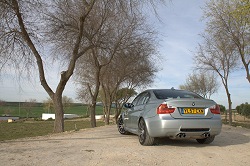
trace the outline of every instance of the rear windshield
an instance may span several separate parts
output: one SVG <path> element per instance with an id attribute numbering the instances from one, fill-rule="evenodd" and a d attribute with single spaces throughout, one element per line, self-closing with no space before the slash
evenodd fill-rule
<path id="1" fill-rule="evenodd" d="M 202 98 L 202 97 L 194 93 L 186 91 L 178 90 L 155 90 L 153 91 L 156 97 L 156 98 L 161 99 L 177 98 Z"/>

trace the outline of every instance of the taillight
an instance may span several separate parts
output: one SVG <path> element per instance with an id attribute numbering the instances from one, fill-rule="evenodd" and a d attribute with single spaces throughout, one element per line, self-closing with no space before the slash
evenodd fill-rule
<path id="1" fill-rule="evenodd" d="M 162 104 L 158 106 L 157 110 L 157 114 L 169 114 L 174 112 L 175 110 L 176 109 L 171 107 L 169 108 L 167 104 Z"/>
<path id="2" fill-rule="evenodd" d="M 216 114 L 220 114 L 220 108 L 218 104 L 211 106 L 210 109 L 211 113 Z"/>

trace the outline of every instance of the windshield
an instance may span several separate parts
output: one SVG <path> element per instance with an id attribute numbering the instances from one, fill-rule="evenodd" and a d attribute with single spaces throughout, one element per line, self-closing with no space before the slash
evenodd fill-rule
<path id="1" fill-rule="evenodd" d="M 177 98 L 197 98 L 202 99 L 202 97 L 197 94 L 196 94 L 192 92 L 181 90 L 176 90 L 166 89 L 164 90 L 155 90 L 153 91 L 156 97 L 156 98 L 161 99 Z"/>

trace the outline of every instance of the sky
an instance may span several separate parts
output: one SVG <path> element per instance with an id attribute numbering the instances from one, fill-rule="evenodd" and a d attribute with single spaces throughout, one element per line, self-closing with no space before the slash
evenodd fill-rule
<path id="1" fill-rule="evenodd" d="M 188 75 L 192 73 L 194 66 L 193 58 L 198 44 L 202 42 L 202 38 L 198 35 L 204 32 L 206 22 L 201 20 L 203 13 L 202 8 L 205 4 L 205 0 L 172 0 L 171 2 L 167 2 L 166 6 L 162 5 L 157 8 L 161 21 L 154 17 L 150 18 L 150 22 L 154 25 L 154 29 L 159 30 L 159 38 L 160 40 L 158 49 L 161 60 L 157 66 L 159 66 L 161 70 L 156 75 L 154 83 L 149 88 L 174 88 L 178 89 L 179 85 L 184 84 Z M 35 99 L 40 102 L 41 102 L 49 97 L 38 81 L 38 74 L 33 81 L 26 81 L 19 84 L 13 77 L 12 73 L 2 73 L 0 81 L 0 100 L 9 101 L 23 101 L 31 99 Z M 245 70 L 239 70 L 232 73 L 229 77 L 229 89 L 232 99 L 233 108 L 242 103 L 246 102 L 250 103 L 250 85 L 246 78 Z M 54 90 L 59 82 L 60 71 L 56 68 L 52 67 L 46 72 L 49 84 Z M 220 80 L 218 79 L 220 86 L 219 91 L 210 97 L 218 103 L 228 107 L 226 92 Z M 63 94 L 77 102 L 76 95 L 77 88 L 71 79 L 68 83 Z"/>

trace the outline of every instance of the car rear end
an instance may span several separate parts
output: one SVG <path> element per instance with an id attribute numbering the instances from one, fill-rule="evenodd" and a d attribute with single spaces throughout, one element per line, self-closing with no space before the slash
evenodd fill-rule
<path id="1" fill-rule="evenodd" d="M 169 137 L 174 139 L 179 138 L 188 138 L 201 139 L 209 137 L 213 137 L 221 132 L 221 126 L 222 126 L 219 106 L 212 100 L 205 99 L 201 98 L 171 98 L 167 99 L 160 103 L 158 103 L 155 109 L 151 109 L 151 113 L 155 111 L 155 116 L 150 116 L 145 120 L 148 127 L 148 132 L 151 137 Z"/>

